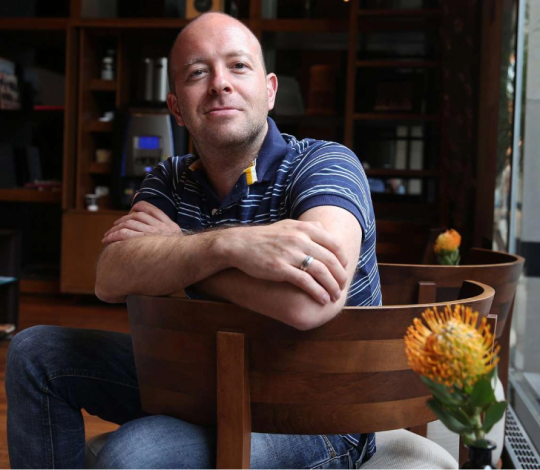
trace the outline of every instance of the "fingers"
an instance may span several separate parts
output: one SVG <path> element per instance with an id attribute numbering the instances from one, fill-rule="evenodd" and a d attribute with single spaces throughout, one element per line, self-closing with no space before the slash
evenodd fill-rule
<path id="1" fill-rule="evenodd" d="M 104 237 L 101 242 L 106 246 L 114 242 L 127 240 L 127 239 L 139 237 L 146 235 L 143 233 L 127 229 L 128 228 L 123 228 L 104 235 Z"/>
<path id="2" fill-rule="evenodd" d="M 304 230 L 308 234 L 312 241 L 333 253 L 343 267 L 346 267 L 348 263 L 348 259 L 344 249 L 329 232 L 324 229 L 323 225 L 319 222 L 305 222 L 299 221 L 300 226 L 300 230 Z M 312 256 L 315 256 L 312 252 Z"/>
<path id="3" fill-rule="evenodd" d="M 328 293 L 332 301 L 335 302 L 341 297 L 341 289 L 345 286 L 346 280 L 346 273 L 343 273 L 344 275 L 343 285 L 337 280 L 335 275 L 331 272 L 325 264 L 315 258 L 305 272 L 309 275 L 323 288 L 326 293 Z"/>
<path id="4" fill-rule="evenodd" d="M 134 205 L 131 210 L 130 214 L 134 212 L 140 212 L 145 213 L 164 223 L 169 224 L 172 222 L 174 223 L 165 213 L 155 206 L 145 201 L 141 201 Z"/>
<path id="5" fill-rule="evenodd" d="M 135 220 L 146 224 L 152 226 L 159 226 L 163 225 L 163 222 L 156 218 L 144 212 L 131 212 L 127 215 L 122 217 L 113 223 L 114 225 L 118 225 L 126 222 L 130 220 Z"/>
<path id="6" fill-rule="evenodd" d="M 160 231 L 158 227 L 155 227 L 133 219 L 129 219 L 117 225 L 115 225 L 104 234 L 104 238 L 111 234 L 125 229 L 136 232 L 139 232 L 143 234 L 153 233 L 157 233 Z"/>
<path id="7" fill-rule="evenodd" d="M 313 256 L 315 260 L 307 270 L 310 274 L 316 273 L 324 280 L 328 274 L 335 280 L 337 286 L 340 290 L 345 288 L 348 278 L 347 271 L 335 254 L 320 245 L 312 242 L 305 249 L 307 254 Z M 327 291 L 332 295 L 335 289 Z M 323 273 L 321 265 L 327 269 Z M 335 287 L 333 284 L 328 287 Z M 329 283 L 324 283 L 325 285 Z"/>
<path id="8" fill-rule="evenodd" d="M 288 270 L 286 268 L 284 281 L 289 282 L 304 291 L 323 306 L 327 304 L 330 300 L 330 296 L 323 286 L 318 283 L 310 274 L 299 269 L 289 266 Z"/>

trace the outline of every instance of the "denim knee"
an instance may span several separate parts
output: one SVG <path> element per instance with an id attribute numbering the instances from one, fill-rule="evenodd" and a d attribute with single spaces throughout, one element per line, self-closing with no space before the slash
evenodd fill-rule
<path id="1" fill-rule="evenodd" d="M 168 416 L 150 416 L 131 421 L 125 424 L 109 436 L 108 440 L 98 454 L 95 464 L 95 468 L 188 468 L 215 468 L 215 430 L 194 425 Z"/>
<path id="2" fill-rule="evenodd" d="M 17 379 L 27 379 L 31 376 L 36 376 L 36 374 L 45 373 L 44 365 L 50 360 L 48 352 L 51 352 L 50 345 L 55 342 L 55 336 L 60 327 L 48 326 L 35 326 L 18 332 L 13 338 L 8 349 L 6 364 L 6 389 L 9 390 L 10 386 L 17 382 L 22 381 Z M 44 383 L 47 377 L 41 377 Z"/>

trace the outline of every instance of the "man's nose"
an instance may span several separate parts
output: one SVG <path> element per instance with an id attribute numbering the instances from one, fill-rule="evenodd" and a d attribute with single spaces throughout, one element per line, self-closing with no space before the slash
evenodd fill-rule
<path id="1" fill-rule="evenodd" d="M 229 71 L 220 67 L 216 67 L 212 73 L 212 77 L 209 88 L 209 93 L 212 95 L 218 95 L 222 93 L 228 93 L 232 92 L 232 86 L 229 79 L 227 72 Z"/>

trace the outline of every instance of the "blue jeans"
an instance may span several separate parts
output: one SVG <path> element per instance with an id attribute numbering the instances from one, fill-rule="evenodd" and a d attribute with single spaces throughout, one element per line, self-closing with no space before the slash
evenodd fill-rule
<path id="1" fill-rule="evenodd" d="M 8 443 L 11 468 L 83 468 L 85 445 L 84 423 L 81 410 L 122 426 L 113 433 L 97 456 L 96 467 L 102 468 L 215 468 L 215 430 L 195 425 L 167 416 L 147 416 L 142 412 L 130 335 L 103 331 L 75 329 L 47 326 L 38 326 L 22 331 L 14 337 L 8 351 L 6 370 L 6 388 L 8 403 Z M 366 454 L 366 445 L 356 447 L 340 436 L 258 434 L 252 433 L 251 468 L 358 468 Z"/>

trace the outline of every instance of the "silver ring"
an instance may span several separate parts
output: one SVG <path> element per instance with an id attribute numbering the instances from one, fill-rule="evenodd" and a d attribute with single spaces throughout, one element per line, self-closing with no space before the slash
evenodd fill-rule
<path id="1" fill-rule="evenodd" d="M 307 270 L 314 260 L 313 256 L 309 255 L 307 255 L 305 259 L 303 261 L 300 267 L 301 270 L 305 272 Z"/>

